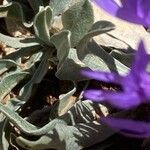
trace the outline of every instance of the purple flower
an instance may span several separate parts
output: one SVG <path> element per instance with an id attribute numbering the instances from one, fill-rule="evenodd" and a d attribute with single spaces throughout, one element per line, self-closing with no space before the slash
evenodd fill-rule
<path id="1" fill-rule="evenodd" d="M 117 118 L 109 117 L 102 117 L 101 120 L 101 122 L 105 123 L 110 127 L 113 129 L 118 131 L 123 134 L 133 137 L 139 138 L 150 137 L 150 124 L 149 122 L 141 121 L 137 121 L 126 119 Z"/>
<path id="2" fill-rule="evenodd" d="M 121 0 L 121 6 L 118 5 L 115 1 L 116 0 L 93 0 L 96 4 L 112 15 L 127 21 L 134 23 L 143 25 L 147 27 L 149 27 L 150 25 L 150 0 Z"/>
<path id="3" fill-rule="evenodd" d="M 135 107 L 141 104 L 142 103 L 149 103 L 150 101 L 150 76 L 148 72 L 146 71 L 148 63 L 149 63 L 149 56 L 146 52 L 143 42 L 140 42 L 139 47 L 135 55 L 135 57 L 130 71 L 126 76 L 122 76 L 118 74 L 112 73 L 94 71 L 90 71 L 84 70 L 81 71 L 82 75 L 83 75 L 91 79 L 94 79 L 109 83 L 119 84 L 121 86 L 122 90 L 120 91 L 100 90 L 93 89 L 87 90 L 84 92 L 84 96 L 87 98 L 92 100 L 96 102 L 107 102 L 118 108 L 125 109 L 129 109 L 133 107 Z"/>

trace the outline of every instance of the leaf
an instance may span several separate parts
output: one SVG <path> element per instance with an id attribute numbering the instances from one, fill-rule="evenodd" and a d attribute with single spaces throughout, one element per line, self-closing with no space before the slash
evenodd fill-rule
<path id="1" fill-rule="evenodd" d="M 49 62 L 48 57 L 49 59 L 49 53 L 45 53 L 43 57 L 42 56 L 42 60 L 40 64 L 35 72 L 32 77 L 30 81 L 22 88 L 21 93 L 21 98 L 23 101 L 27 101 L 30 97 L 32 93 L 33 84 L 34 85 L 40 83 L 43 78 L 47 72 L 49 67 Z"/>
<path id="2" fill-rule="evenodd" d="M 38 13 L 36 15 L 34 19 L 34 25 L 33 23 L 35 33 L 38 38 L 47 44 L 50 45 L 50 35 L 49 31 L 51 23 L 52 15 L 52 11 L 50 7 L 48 5 L 47 7 L 43 9 Z"/>
<path id="3" fill-rule="evenodd" d="M 56 48 L 57 50 L 57 57 L 59 61 L 58 67 L 58 69 L 60 65 L 61 65 L 68 54 L 69 53 L 69 49 L 71 48 L 70 38 L 71 34 L 70 31 L 66 30 L 65 30 L 63 31 L 62 31 L 58 33 L 57 33 L 51 37 L 50 42 L 52 42 Z"/>
<path id="4" fill-rule="evenodd" d="M 17 67 L 17 63 L 15 61 L 8 59 L 1 59 L 0 62 L 0 74 L 1 74 L 5 72 L 9 69 L 13 67 Z"/>
<path id="5" fill-rule="evenodd" d="M 115 25 L 112 23 L 108 21 L 105 21 L 101 20 L 103 21 L 99 21 L 95 23 L 94 23 L 92 27 L 89 31 L 81 40 L 78 44 L 77 47 L 78 51 L 79 50 L 85 49 L 84 48 L 91 38 L 100 34 L 106 33 L 110 31 L 115 29 Z"/>
<path id="6" fill-rule="evenodd" d="M 30 75 L 26 72 L 14 72 L 16 73 L 12 73 L 8 75 L 3 79 L 1 80 L 0 85 L 0 100 L 2 100 L 15 86 L 28 75 Z"/>
<path id="7" fill-rule="evenodd" d="M 93 106 L 91 109 L 91 102 L 89 101 L 78 101 L 69 111 L 67 117 L 71 119 L 71 121 L 66 124 L 60 123 L 58 122 L 53 129 L 49 130 L 47 134 L 42 136 L 37 140 L 29 140 L 23 137 L 17 137 L 16 141 L 22 148 L 33 149 L 40 149 L 38 150 L 51 148 L 61 150 L 73 150 L 82 149 L 86 147 L 88 147 L 99 142 L 102 142 L 115 133 L 112 129 L 105 125 L 100 124 L 97 122 L 94 123 L 94 118 L 92 115 L 91 110 L 94 110 Z M 73 122 L 76 124 L 72 124 L 72 120 L 73 118 L 74 120 Z"/>
<path id="8" fill-rule="evenodd" d="M 0 135 L 2 135 L 0 138 L 0 149 L 4 150 L 8 150 L 10 137 L 11 130 L 12 126 L 10 126 L 9 121 L 9 120 L 4 117 L 6 116 L 3 116 L 3 120 L 0 121 L 0 130 L 1 128 L 0 133 Z M 12 110 L 17 110 L 22 104 L 22 102 L 16 98 L 11 98 L 13 99 L 10 99 L 6 105 L 6 106 Z M 1 112 L 0 115 L 3 115 Z"/>
<path id="9" fill-rule="evenodd" d="M 16 38 L 8 36 L 5 35 L 0 33 L 0 41 L 8 46 L 15 48 L 31 47 L 34 46 L 39 45 L 39 44 L 38 40 L 34 37 L 26 38 Z"/>
<path id="10" fill-rule="evenodd" d="M 16 21 L 19 20 L 17 21 L 22 21 L 23 25 L 27 27 L 31 27 L 32 25 L 32 23 L 28 23 L 28 22 L 24 15 L 23 10 L 20 4 L 16 2 L 12 2 L 10 3 L 9 3 L 5 5 L 0 5 L 0 18 L 2 18 L 6 17 L 15 19 Z"/>
<path id="11" fill-rule="evenodd" d="M 92 42 L 89 42 L 87 46 L 84 50 L 85 51 L 76 51 L 78 52 L 78 56 L 81 61 L 87 65 L 90 69 L 95 70 L 110 72 L 112 72 L 110 71 L 116 72 L 120 74 L 124 74 L 128 73 L 129 69 L 129 68 L 124 65 L 107 53 L 103 48 L 98 45 L 94 41 L 90 41 Z"/>
<path id="12" fill-rule="evenodd" d="M 110 55 L 119 61 L 123 64 L 127 66 L 128 67 L 132 66 L 131 65 L 131 63 L 133 59 L 134 54 L 132 53 L 125 53 L 121 51 L 117 50 L 112 50 L 110 53 Z"/>
<path id="13" fill-rule="evenodd" d="M 37 136 L 46 134 L 49 131 L 55 127 L 56 125 L 57 124 L 61 122 L 61 123 L 65 123 L 66 122 L 61 119 L 62 118 L 55 119 L 50 122 L 41 128 L 39 128 L 33 125 L 24 119 L 15 112 L 9 108 L 4 105 L 0 103 L 0 110 L 7 118 L 7 120 L 8 118 L 10 122 L 14 124 L 15 128 L 16 127 L 22 132 L 31 136 L 32 135 L 37 135 Z"/>
<path id="14" fill-rule="evenodd" d="M 85 48 L 81 51 L 75 49 L 71 49 L 70 48 L 69 53 L 65 60 L 58 69 L 56 73 L 56 76 L 60 79 L 67 80 L 78 81 L 85 80 L 86 78 L 80 74 L 81 69 L 87 69 L 103 71 L 110 72 L 110 71 L 117 72 L 120 74 L 125 74 L 128 72 L 129 68 L 124 65 L 110 55 L 103 49 L 99 46 L 93 41 L 91 42 L 89 42 Z"/>
<path id="15" fill-rule="evenodd" d="M 83 67 L 86 67 L 86 65 L 82 62 L 79 60 L 76 50 L 76 49 L 71 48 L 69 51 L 69 52 L 63 63 L 60 64 L 59 68 L 57 68 L 57 70 L 56 75 L 59 79 L 64 80 L 79 81 L 82 80 L 80 73 L 80 69 Z"/>
<path id="16" fill-rule="evenodd" d="M 53 17 L 58 15 L 62 13 L 67 7 L 69 7 L 71 0 L 60 0 L 62 1 L 58 0 L 51 0 L 49 6 L 50 4 L 50 6 L 52 9 L 53 13 Z"/>
<path id="17" fill-rule="evenodd" d="M 70 103 L 70 99 L 72 95 L 76 92 L 76 86 L 74 82 L 73 87 L 74 88 L 70 91 L 64 94 L 61 94 L 59 97 L 59 102 L 58 111 L 58 115 L 60 115 L 64 114 L 64 111 L 68 112 L 66 111 L 68 110 L 72 107 L 75 102 L 75 101 L 72 103 Z"/>
<path id="18" fill-rule="evenodd" d="M 17 59 L 27 56 L 31 56 L 35 53 L 42 50 L 42 47 L 39 45 L 30 47 L 22 48 L 21 48 L 17 50 L 16 51 L 11 53 L 6 56 L 5 55 L 5 59 L 10 59 L 16 61 L 17 61 Z"/>
<path id="19" fill-rule="evenodd" d="M 55 118 L 59 116 L 61 116 L 67 112 L 74 104 L 75 103 L 75 99 L 72 99 L 72 95 L 76 92 L 76 87 L 75 83 L 72 82 L 71 88 L 73 89 L 68 92 L 64 94 L 62 94 L 59 96 L 59 100 L 57 104 L 59 104 L 54 106 L 56 107 L 53 107 L 50 113 L 50 118 L 54 119 L 52 118 L 56 117 Z"/>
<path id="20" fill-rule="evenodd" d="M 2 150 L 8 150 L 9 148 L 9 136 L 8 132 L 10 132 L 11 128 L 9 123 L 7 119 L 6 121 L 4 118 L 3 122 L 0 122 L 1 129 L 0 133 L 2 133 L 0 138 L 1 142 L 0 140 L 1 145 L 0 148 L 1 146 Z"/>
<path id="21" fill-rule="evenodd" d="M 70 8 L 65 12 L 62 15 L 62 23 L 64 27 L 64 29 L 71 31 L 71 47 L 75 47 L 78 43 L 84 36 L 89 30 L 91 28 L 94 21 L 93 12 L 91 4 L 89 1 L 90 0 L 85 0 L 77 3 Z"/>
<path id="22" fill-rule="evenodd" d="M 27 131 L 36 129 L 36 127 L 25 120 L 21 117 L 14 111 L 10 109 L 10 108 L 6 106 L 1 103 L 0 104 L 0 111 L 8 118 L 6 119 L 10 119 L 8 120 L 13 123 L 17 128 L 18 126 L 18 129 L 22 128 L 27 130 Z"/>

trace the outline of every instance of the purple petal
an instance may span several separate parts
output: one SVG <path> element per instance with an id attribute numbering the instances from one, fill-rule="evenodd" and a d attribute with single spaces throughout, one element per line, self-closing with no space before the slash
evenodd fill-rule
<path id="1" fill-rule="evenodd" d="M 109 103 L 113 106 L 121 109 L 130 109 L 130 108 L 138 106 L 142 102 L 140 98 L 137 93 L 130 91 L 130 93 L 117 92 L 113 92 L 107 91 L 109 92 L 98 90 L 87 90 L 84 92 L 84 96 L 89 99 L 96 102 L 105 102 Z"/>
<path id="2" fill-rule="evenodd" d="M 144 19 L 139 18 L 139 16 L 138 16 L 130 11 L 131 10 L 123 9 L 119 9 L 116 16 L 119 18 L 127 21 L 130 22 L 137 24 L 139 24 L 143 25 L 147 27 L 147 23 L 144 22 Z"/>
<path id="3" fill-rule="evenodd" d="M 121 81 L 123 77 L 117 74 L 113 73 L 106 72 L 94 71 L 85 70 L 81 70 L 81 74 L 91 79 L 94 79 L 109 83 L 116 83 L 117 84 L 118 82 L 118 85 Z"/>
<path id="4" fill-rule="evenodd" d="M 146 102 L 150 102 L 150 74 L 146 73 L 142 73 L 144 74 L 141 74 L 141 81 L 139 86 L 140 86 L 143 92 L 143 95 L 145 95 L 145 100 Z"/>
<path id="5" fill-rule="evenodd" d="M 112 0 L 94 0 L 95 3 L 109 13 L 115 16 L 116 15 L 119 8 L 119 6 Z"/>
<path id="6" fill-rule="evenodd" d="M 146 70 L 146 68 L 149 62 L 150 58 L 146 51 L 145 46 L 144 48 L 144 43 L 141 41 L 140 43 L 134 59 L 134 61 L 132 65 L 131 72 L 133 72 L 135 75 L 140 73 L 141 72 L 145 72 Z"/>
<path id="7" fill-rule="evenodd" d="M 100 102 L 105 101 L 103 96 L 103 92 L 99 90 L 87 90 L 84 92 L 84 96 L 87 98 L 96 102 Z"/>
<path id="8" fill-rule="evenodd" d="M 134 23 L 143 25 L 147 27 L 150 27 L 150 10 L 149 5 L 150 7 L 150 1 L 148 0 L 121 0 L 122 6 L 119 7 L 114 0 L 94 0 L 97 5 L 104 9 L 104 10 L 112 15 L 124 20 Z"/>
<path id="9" fill-rule="evenodd" d="M 142 18 L 144 23 L 148 25 L 145 26 L 150 27 L 150 0 L 138 0 L 137 3 L 138 1 L 137 6 L 137 13 L 140 18 Z"/>
<path id="10" fill-rule="evenodd" d="M 136 76 L 134 76 L 134 74 L 130 72 L 127 76 L 126 74 L 126 77 L 123 78 L 121 84 L 122 88 L 125 93 L 129 93 L 133 91 L 138 91 L 139 87 L 139 82 L 137 80 Z"/>
<path id="11" fill-rule="evenodd" d="M 115 130 L 120 130 L 121 134 L 122 133 L 130 136 L 142 138 L 145 137 L 150 137 L 150 122 L 138 121 L 131 120 L 118 118 L 108 117 L 103 117 L 102 116 L 101 121 L 109 126 Z"/>

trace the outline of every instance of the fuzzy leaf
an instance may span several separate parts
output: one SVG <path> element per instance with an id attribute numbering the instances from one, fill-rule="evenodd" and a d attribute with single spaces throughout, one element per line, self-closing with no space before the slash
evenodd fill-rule
<path id="1" fill-rule="evenodd" d="M 85 77 L 81 76 L 80 72 L 82 68 L 83 69 L 87 69 L 103 71 L 110 72 L 110 71 L 117 72 L 120 74 L 125 74 L 128 72 L 129 68 L 124 65 L 117 60 L 115 59 L 93 41 L 91 42 L 88 43 L 88 44 L 82 51 L 74 49 L 70 49 L 69 52 L 69 53 L 64 62 L 58 69 L 56 73 L 56 76 L 61 79 L 65 80 L 69 80 L 78 81 L 85 80 Z"/>
<path id="2" fill-rule="evenodd" d="M 114 131 L 108 127 L 104 125 L 102 125 L 98 123 L 94 123 L 94 118 L 91 112 L 91 111 L 95 109 L 87 104 L 92 103 L 88 101 L 82 101 L 84 102 L 79 101 L 69 110 L 68 114 L 69 114 L 68 118 L 70 117 L 71 120 L 74 119 L 74 124 L 72 124 L 68 122 L 68 124 L 57 123 L 53 129 L 49 130 L 47 134 L 42 136 L 37 140 L 35 141 L 29 140 L 23 137 L 18 137 L 16 140 L 19 145 L 24 148 L 26 147 L 28 149 L 33 149 L 33 150 L 38 148 L 39 150 L 51 148 L 61 150 L 73 150 L 82 149 L 84 148 L 103 141 L 109 137 L 114 134 Z"/>
<path id="3" fill-rule="evenodd" d="M 0 135 L 2 135 L 0 138 L 0 149 L 4 150 L 8 150 L 10 138 L 10 135 L 12 126 L 11 125 L 10 127 L 9 120 L 5 118 L 5 117 L 4 115 L 2 120 L 0 120 Z M 15 111 L 16 110 L 22 105 L 22 102 L 16 98 L 13 98 L 9 100 L 9 101 L 6 105 L 8 108 Z M 1 112 L 0 115 L 3 115 Z"/>
<path id="4" fill-rule="evenodd" d="M 70 80 L 74 81 L 79 80 L 79 81 L 83 79 L 81 78 L 80 74 L 80 70 L 82 67 L 86 67 L 86 65 L 82 62 L 79 60 L 76 50 L 76 49 L 71 48 L 69 51 L 68 55 L 65 59 L 63 63 L 61 64 L 57 70 L 56 75 L 59 79 L 64 80 Z"/>
<path id="5" fill-rule="evenodd" d="M 32 93 L 32 89 L 34 84 L 36 84 L 40 83 L 43 78 L 47 72 L 49 67 L 49 62 L 48 57 L 49 59 L 49 53 L 45 53 L 43 57 L 41 58 L 42 60 L 40 64 L 35 72 L 32 77 L 30 81 L 25 85 L 21 91 L 21 96 L 22 100 L 27 101 L 30 97 Z"/>
<path id="6" fill-rule="evenodd" d="M 6 4 L 8 5 L 0 5 L 0 18 L 6 17 L 15 19 L 16 21 L 20 21 L 25 25 L 23 26 L 30 27 L 32 26 L 32 23 L 28 23 L 28 22 L 25 17 L 23 11 L 23 10 L 20 4 L 16 2 L 12 2 L 10 3 Z"/>
<path id="7" fill-rule="evenodd" d="M 39 45 L 30 47 L 22 48 L 21 48 L 17 50 L 16 51 L 11 53 L 4 57 L 7 59 L 10 59 L 16 61 L 17 61 L 17 59 L 27 56 L 30 56 L 37 52 L 42 50 L 42 47 Z"/>
<path id="8" fill-rule="evenodd" d="M 39 45 L 39 44 L 38 40 L 34 37 L 28 38 L 16 38 L 8 36 L 5 35 L 0 33 L 0 41 L 11 47 L 16 48 L 30 47 L 34 46 Z"/>
<path id="9" fill-rule="evenodd" d="M 5 77 L 5 78 L 1 80 L 0 85 L 0 101 L 13 89 L 16 85 L 28 75 L 30 75 L 26 72 L 17 72 L 10 74 Z"/>
<path id="10" fill-rule="evenodd" d="M 43 9 L 37 14 L 36 15 L 34 19 L 34 30 L 37 37 L 44 42 L 49 45 L 50 45 L 50 35 L 49 31 L 51 23 L 52 15 L 52 11 L 50 7 L 48 5 L 47 7 Z"/>
<path id="11" fill-rule="evenodd" d="M 59 101 L 60 99 L 58 110 L 58 114 L 62 114 L 62 113 L 66 107 L 66 105 L 67 107 L 69 103 L 69 99 L 76 91 L 76 87 L 74 83 L 74 86 L 72 90 L 65 94 L 63 94 L 59 96 Z M 69 110 L 71 106 L 72 107 L 73 104 L 69 106 L 68 108 Z"/>
<path id="12" fill-rule="evenodd" d="M 1 123 L 0 121 L 0 126 L 1 132 L 0 130 L 1 135 L 0 140 L 0 148 L 3 150 L 8 150 L 9 148 L 9 133 L 7 132 L 10 132 L 11 128 L 9 123 L 7 119 L 4 119 Z"/>
<path id="13" fill-rule="evenodd" d="M 94 23 L 92 27 L 89 31 L 81 40 L 77 46 L 77 49 L 80 50 L 84 49 L 84 48 L 88 42 L 91 38 L 100 34 L 106 33 L 110 31 L 115 29 L 115 25 L 112 23 L 108 21 L 99 21 L 95 23 Z"/>
<path id="14" fill-rule="evenodd" d="M 10 108 L 6 106 L 1 103 L 0 104 L 0 111 L 8 118 L 6 119 L 10 119 L 8 120 L 13 123 L 17 128 L 18 126 L 18 129 L 22 128 L 28 130 L 26 131 L 38 129 L 36 127 L 25 120 L 21 117 L 14 111 L 10 109 Z"/>
<path id="15" fill-rule="evenodd" d="M 129 68 L 124 65 L 107 53 L 104 49 L 99 46 L 93 41 L 91 42 L 89 42 L 87 47 L 83 50 L 85 51 L 78 51 L 78 56 L 81 61 L 87 65 L 90 69 L 95 70 L 110 72 L 111 71 L 116 72 L 120 74 L 124 74 L 128 73 L 129 69 Z"/>
<path id="16" fill-rule="evenodd" d="M 57 50 L 57 57 L 59 61 L 58 67 L 58 69 L 60 65 L 61 65 L 68 54 L 69 52 L 70 47 L 71 49 L 70 39 L 70 35 L 71 35 L 70 31 L 66 30 L 62 31 L 58 33 L 57 33 L 51 37 L 50 42 L 52 42 L 55 46 Z"/>
<path id="17" fill-rule="evenodd" d="M 62 13 L 67 7 L 69 7 L 71 0 L 60 0 L 62 1 L 58 0 L 51 0 L 49 6 L 50 4 L 50 6 L 52 9 L 53 13 L 53 17 L 58 15 Z"/>
<path id="18" fill-rule="evenodd" d="M 17 63 L 15 61 L 8 59 L 1 59 L 0 62 L 0 74 L 1 74 L 5 72 L 9 69 L 13 67 L 17 67 Z"/>
<path id="19" fill-rule="evenodd" d="M 77 3 L 70 8 L 64 13 L 62 15 L 62 23 L 64 27 L 64 29 L 70 30 L 71 32 L 71 47 L 75 47 L 78 43 L 84 36 L 86 34 L 87 34 L 89 29 L 91 28 L 94 21 L 93 12 L 91 4 L 89 1 L 90 0 L 85 0 Z"/>
<path id="20" fill-rule="evenodd" d="M 61 94 L 59 97 L 59 102 L 57 106 L 52 109 L 50 114 L 50 118 L 54 118 L 55 116 L 55 118 L 64 114 L 73 106 L 75 102 L 74 100 L 72 101 L 70 101 L 71 96 L 76 92 L 76 86 L 74 82 L 74 84 L 72 83 L 73 85 L 71 86 L 73 86 L 71 91 L 68 92 L 64 94 Z"/>
<path id="21" fill-rule="evenodd" d="M 134 54 L 132 53 L 125 53 L 121 51 L 117 50 L 112 50 L 114 51 L 111 51 L 110 55 L 119 61 L 123 64 L 127 66 L 128 67 L 132 66 L 131 65 L 131 63 L 133 59 Z"/>

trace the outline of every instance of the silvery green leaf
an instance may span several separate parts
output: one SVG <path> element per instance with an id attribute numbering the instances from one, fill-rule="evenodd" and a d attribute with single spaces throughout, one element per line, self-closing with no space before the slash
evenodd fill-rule
<path id="1" fill-rule="evenodd" d="M 68 122 L 68 124 L 63 124 L 60 122 L 57 123 L 53 129 L 49 130 L 47 134 L 42 136 L 37 140 L 35 141 L 29 140 L 21 136 L 16 139 L 17 142 L 21 147 L 29 149 L 33 149 L 33 150 L 38 148 L 40 150 L 50 148 L 52 148 L 60 150 L 73 150 L 80 149 L 91 146 L 92 145 L 105 140 L 109 137 L 115 133 L 114 131 L 107 126 L 94 122 L 94 118 L 91 112 L 91 111 L 95 109 L 90 104 L 88 107 L 88 102 L 85 101 L 81 102 L 82 101 L 78 102 L 70 109 L 68 113 L 71 116 L 67 116 L 67 118 L 71 117 L 71 119 L 73 115 L 74 122 L 73 126 L 72 124 Z"/>
<path id="2" fill-rule="evenodd" d="M 37 37 L 45 43 L 49 45 L 50 45 L 50 33 L 49 31 L 51 23 L 52 15 L 52 11 L 50 7 L 48 6 L 47 6 L 37 13 L 34 19 L 34 25 L 33 23 L 35 33 Z"/>
<path id="3" fill-rule="evenodd" d="M 43 1 L 41 0 L 36 1 L 38 0 L 29 0 L 27 1 L 31 4 L 30 5 L 36 14 L 39 10 L 40 6 L 43 6 Z"/>
<path id="4" fill-rule="evenodd" d="M 0 134 L 1 132 L 0 143 L 0 148 L 3 150 L 8 150 L 9 146 L 9 133 L 7 132 L 10 132 L 11 128 L 9 123 L 7 119 L 5 120 L 2 121 L 4 122 L 0 122 L 0 128 L 1 126 L 0 130 L 1 128 Z"/>
<path id="5" fill-rule="evenodd" d="M 14 111 L 4 105 L 0 103 L 0 111 L 8 118 L 10 122 L 22 132 L 31 136 L 32 135 L 36 135 L 34 136 L 38 135 L 37 136 L 46 134 L 49 131 L 53 129 L 56 125 L 56 124 L 60 123 L 62 124 L 66 124 L 66 121 L 61 118 L 63 117 L 57 118 L 55 119 L 50 122 L 41 128 L 39 128 L 33 125 L 24 119 L 20 116 Z M 65 116 L 66 119 L 68 119 L 68 116 Z"/>
<path id="6" fill-rule="evenodd" d="M 80 121 L 85 122 L 89 120 L 91 115 L 91 109 L 84 104 L 84 103 L 82 104 L 81 102 L 77 102 L 77 104 L 76 105 L 71 107 L 70 110 L 71 113 L 67 113 L 62 116 L 59 117 L 53 120 L 41 128 L 38 129 L 37 127 L 31 124 L 18 115 L 18 114 L 6 106 L 0 103 L 0 110 L 9 120 L 12 123 L 22 132 L 29 135 L 43 135 L 47 133 L 55 128 L 56 124 L 70 124 L 71 117 L 73 114 L 74 121 L 72 122 L 75 122 L 76 120 L 76 115 L 79 115 L 80 117 L 79 113 L 84 112 L 84 108 L 86 110 L 86 114 L 90 114 L 90 116 L 86 115 L 85 117 L 82 115 L 81 114 Z M 76 121 L 78 122 L 79 119 Z M 92 116 L 91 120 L 93 118 Z"/>
<path id="7" fill-rule="evenodd" d="M 64 29 L 70 30 L 71 32 L 71 47 L 75 47 L 78 43 L 84 36 L 86 34 L 87 34 L 90 29 L 91 28 L 94 21 L 93 12 L 91 4 L 89 1 L 90 0 L 85 0 L 77 3 L 70 8 L 65 12 L 62 15 L 62 23 L 64 27 Z"/>
<path id="8" fill-rule="evenodd" d="M 66 125 L 60 124 L 56 124 L 53 130 L 51 130 L 46 134 L 48 135 L 44 135 L 37 140 L 35 141 L 29 140 L 22 137 L 18 137 L 17 136 L 16 141 L 22 148 L 26 148 L 28 150 L 36 150 L 36 149 L 40 150 L 49 149 L 66 150 L 80 150 L 82 148 L 78 143 L 78 139 L 77 141 L 76 136 L 82 136 L 78 129 L 74 128 L 76 127 L 70 126 L 70 127 Z"/>
<path id="9" fill-rule="evenodd" d="M 60 64 L 59 68 L 57 68 L 56 76 L 60 79 L 65 80 L 70 80 L 75 81 L 80 80 L 78 81 L 82 80 L 80 73 L 80 69 L 83 67 L 87 67 L 86 66 L 81 60 L 79 60 L 76 49 L 71 48 L 69 51 L 68 55 L 65 59 L 63 63 L 62 61 L 62 64 Z"/>
<path id="10" fill-rule="evenodd" d="M 41 50 L 43 48 L 39 45 L 36 46 L 28 47 L 18 49 L 14 52 L 11 53 L 4 57 L 7 59 L 10 59 L 16 61 L 20 58 L 27 56 L 30 56 L 37 52 Z"/>
<path id="11" fill-rule="evenodd" d="M 35 65 L 36 63 L 41 61 L 43 57 L 42 57 L 44 52 L 42 50 L 41 52 L 42 48 L 41 50 L 36 52 L 37 53 L 32 53 L 34 54 L 30 55 L 30 57 L 27 62 L 26 65 L 27 71 L 31 73 L 30 74 L 34 75 L 33 74 L 35 73 L 36 69 Z"/>
<path id="12" fill-rule="evenodd" d="M 20 4 L 16 2 L 11 2 L 5 5 L 0 5 L 0 18 L 6 17 L 15 19 L 16 20 L 22 21 L 21 22 L 25 25 L 23 26 L 30 27 L 32 26 L 32 23 L 28 23 L 24 15 L 23 10 Z"/>
<path id="13" fill-rule="evenodd" d="M 86 148 L 98 143 L 102 142 L 117 132 L 119 132 L 113 130 L 106 125 L 100 122 L 95 121 L 93 115 L 91 115 L 91 111 L 95 109 L 90 106 L 82 104 L 85 103 L 90 103 L 87 101 L 82 101 L 78 102 L 77 101 L 78 105 L 74 106 L 68 111 L 71 111 L 69 112 L 60 118 L 62 119 L 66 119 L 62 117 L 66 116 L 67 119 L 73 115 L 74 117 L 75 123 L 73 126 L 70 122 L 66 122 L 67 124 L 62 123 L 64 122 L 57 122 L 54 127 L 50 129 L 52 130 L 48 130 L 47 134 L 43 135 L 37 140 L 30 140 L 25 137 L 20 136 L 16 138 L 17 143 L 23 148 L 25 148 L 31 150 L 37 149 L 42 150 L 50 148 L 52 148 L 60 150 L 73 150 Z M 115 117 L 125 117 L 129 116 L 129 112 L 131 113 L 131 111 L 122 111 L 122 112 L 112 114 L 114 118 Z M 88 122 L 82 118 L 85 117 L 90 118 Z M 80 122 L 78 122 L 78 118 L 80 118 Z M 78 110 L 76 109 L 78 106 Z M 83 111 L 78 111 L 81 110 Z"/>
<path id="14" fill-rule="evenodd" d="M 17 38 L 8 36 L 1 33 L 0 34 L 0 41 L 9 46 L 15 48 L 31 47 L 34 46 L 39 45 L 39 44 L 38 40 L 34 37 L 26 38 Z"/>
<path id="15" fill-rule="evenodd" d="M 47 72 L 49 67 L 49 62 L 48 57 L 49 59 L 49 53 L 45 53 L 43 57 L 41 58 L 42 60 L 40 64 L 36 70 L 35 71 L 35 72 L 32 77 L 30 81 L 25 85 L 21 91 L 21 98 L 23 101 L 27 101 L 30 97 L 32 93 L 33 84 L 34 85 L 40 83 L 43 78 Z"/>
<path id="16" fill-rule="evenodd" d="M 5 78 L 1 80 L 0 85 L 0 99 L 1 101 L 4 97 L 5 96 L 13 89 L 16 85 L 28 75 L 30 74 L 26 72 L 15 72 L 10 74 L 9 74 L 5 77 L 3 77 Z"/>
<path id="17" fill-rule="evenodd" d="M 69 53 L 65 60 L 58 69 L 56 73 L 56 76 L 61 79 L 65 80 L 69 80 L 78 81 L 85 80 L 85 76 L 84 78 L 80 73 L 81 69 L 87 69 L 103 71 L 110 72 L 110 71 L 117 72 L 120 74 L 126 74 L 129 70 L 129 68 L 124 65 L 120 62 L 114 58 L 102 48 L 93 41 L 90 41 L 82 51 L 74 49 L 71 49 L 70 48 Z"/>
<path id="18" fill-rule="evenodd" d="M 1 112 L 0 114 L 0 136 L 1 134 L 0 139 L 0 149 L 4 150 L 8 150 L 8 148 L 9 144 L 7 139 L 5 137 L 5 132 L 4 128 L 5 124 L 5 117 Z M 9 131 L 9 129 L 6 130 Z M 3 144 L 4 143 L 6 144 Z"/>
<path id="19" fill-rule="evenodd" d="M 53 17 L 58 15 L 62 13 L 70 4 L 71 0 L 60 0 L 62 1 L 58 0 L 51 0 L 49 6 L 50 4 L 50 6 L 52 9 L 53 13 Z"/>
<path id="20" fill-rule="evenodd" d="M 132 60 L 134 55 L 134 53 L 125 53 L 121 51 L 117 50 L 112 50 L 110 53 L 110 55 L 119 61 L 123 64 L 127 66 L 128 67 L 132 66 L 131 65 Z"/>
<path id="21" fill-rule="evenodd" d="M 17 63 L 15 61 L 8 59 L 1 59 L 0 62 L 0 74 L 4 73 L 5 72 L 11 68 L 13 67 L 17 67 Z"/>
<path id="22" fill-rule="evenodd" d="M 0 119 L 0 130 L 1 128 L 0 133 L 0 135 L 2 135 L 0 138 L 0 149 L 4 150 L 8 150 L 9 142 L 10 135 L 11 129 L 11 127 L 9 123 L 9 120 L 7 119 L 3 116 L 2 116 L 3 118 L 3 119 L 0 117 L 2 119 L 1 121 Z M 6 104 L 9 109 L 16 110 L 22 105 L 22 102 L 16 98 L 13 98 Z M 0 116 L 2 115 L 4 114 L 0 113 Z"/>
<path id="23" fill-rule="evenodd" d="M 55 107 L 53 107 L 50 113 L 50 118 L 54 118 L 55 116 L 55 118 L 64 114 L 74 105 L 75 101 L 71 101 L 72 99 L 70 101 L 71 96 L 76 92 L 76 87 L 75 83 L 72 82 L 72 90 L 71 90 L 68 92 L 64 94 L 62 94 L 59 96 L 59 100 L 58 105 L 55 105 Z"/>
<path id="24" fill-rule="evenodd" d="M 91 69 L 94 70 L 104 71 L 109 72 L 111 71 L 116 72 L 120 74 L 127 74 L 129 70 L 129 68 L 124 65 L 110 55 L 101 47 L 96 43 L 93 41 L 92 41 L 88 43 L 87 47 L 85 47 L 84 51 L 82 50 L 83 51 L 78 51 L 78 56 L 81 61 L 87 66 Z"/>
<path id="25" fill-rule="evenodd" d="M 52 42 L 56 48 L 57 50 L 57 57 L 59 61 L 58 67 L 58 69 L 60 65 L 61 65 L 68 54 L 69 53 L 69 49 L 71 48 L 70 38 L 71 34 L 70 31 L 66 30 L 62 31 L 53 35 L 50 40 L 50 42 Z"/>
<path id="26" fill-rule="evenodd" d="M 89 31 L 80 41 L 77 46 L 77 49 L 80 50 L 84 49 L 84 48 L 91 38 L 100 34 L 102 34 L 110 31 L 115 29 L 115 25 L 112 23 L 108 21 L 102 20 L 103 21 L 99 21 L 95 23 L 94 23 L 92 27 Z"/>
<path id="27" fill-rule="evenodd" d="M 100 20 L 102 21 L 98 21 L 94 23 L 88 33 L 88 34 L 99 35 L 99 34 L 107 32 L 115 29 L 115 25 L 111 22 L 104 20 Z"/>
<path id="28" fill-rule="evenodd" d="M 62 113 L 67 106 L 67 108 L 66 113 L 67 111 L 68 110 L 72 107 L 74 103 L 70 104 L 70 106 L 68 106 L 69 102 L 70 102 L 69 99 L 76 91 L 76 87 L 74 82 L 73 87 L 73 89 L 65 94 L 61 94 L 59 97 L 59 101 L 58 114 L 62 114 Z"/>
<path id="29" fill-rule="evenodd" d="M 22 128 L 28 130 L 26 131 L 38 129 L 36 127 L 28 122 L 18 115 L 15 111 L 10 109 L 10 108 L 6 106 L 1 103 L 0 104 L 0 111 L 8 118 L 6 119 L 10 119 L 8 120 L 13 123 L 17 128 L 18 126 L 18 129 Z"/>

